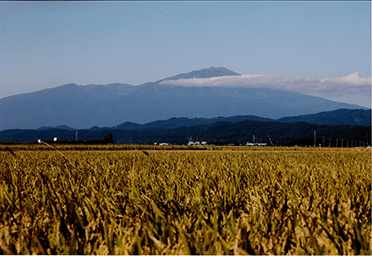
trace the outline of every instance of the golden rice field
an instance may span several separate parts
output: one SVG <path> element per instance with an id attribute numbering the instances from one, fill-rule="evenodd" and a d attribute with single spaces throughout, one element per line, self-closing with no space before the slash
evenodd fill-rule
<path id="1" fill-rule="evenodd" d="M 0 254 L 282 254 L 366 254 L 371 255 L 371 149 L 311 148 L 289 148 L 205 147 L 201 150 L 189 150 L 185 147 L 140 147 L 98 146 L 91 148 L 57 146 L 57 151 L 46 145 L 30 146 L 10 146 L 0 146 Z"/>

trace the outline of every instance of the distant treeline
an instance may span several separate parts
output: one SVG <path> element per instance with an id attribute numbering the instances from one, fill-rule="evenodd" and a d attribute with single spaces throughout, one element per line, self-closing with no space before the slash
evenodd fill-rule
<path id="1" fill-rule="evenodd" d="M 245 121 L 233 123 L 229 122 L 222 122 L 204 125 L 189 127 L 183 127 L 171 129 L 159 128 L 131 130 L 114 129 L 88 130 L 78 130 L 78 139 L 76 142 L 76 131 L 59 129 L 37 130 L 6 130 L 0 132 L 0 141 L 7 142 L 36 142 L 40 139 L 43 141 L 53 141 L 53 137 L 57 137 L 57 143 L 84 144 L 104 144 L 108 143 L 125 144 L 143 144 L 166 143 L 177 145 L 186 145 L 190 140 L 195 141 L 205 141 L 209 144 L 220 145 L 226 145 L 231 144 L 240 145 L 244 145 L 248 142 L 260 142 L 278 146 L 291 146 L 295 145 L 306 146 L 320 145 L 325 146 L 339 147 L 364 146 L 371 145 L 371 126 L 367 127 L 363 126 L 349 126 L 345 125 L 339 126 L 309 124 L 304 122 L 287 123 L 275 122 L 264 122 L 245 120 Z M 106 139 L 108 134 L 111 134 L 111 140 Z M 316 131 L 316 137 L 314 141 L 314 131 Z"/>

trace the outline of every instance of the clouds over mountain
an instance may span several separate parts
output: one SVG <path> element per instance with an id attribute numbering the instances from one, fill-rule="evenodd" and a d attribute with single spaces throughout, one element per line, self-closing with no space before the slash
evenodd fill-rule
<path id="1" fill-rule="evenodd" d="M 208 118 L 219 116 L 254 115 L 271 118 L 309 114 L 343 108 L 352 109 L 360 108 L 360 106 L 343 103 L 293 92 L 294 91 L 323 89 L 323 85 L 331 93 L 330 89 L 338 87 L 345 88 L 350 91 L 349 87 L 365 90 L 365 78 L 360 78 L 357 73 L 338 79 L 306 79 L 278 76 L 254 75 L 240 75 L 225 68 L 212 68 L 197 70 L 137 86 L 125 84 L 95 85 L 79 86 L 75 84 L 69 84 L 32 93 L 16 95 L 0 99 L 0 121 L 0 129 L 29 128 L 37 128 L 43 126 L 54 126 L 65 125 L 77 128 L 84 128 L 94 126 L 112 126 L 127 121 L 142 123 L 179 116 L 191 118 L 197 116 Z M 185 87 L 173 85 L 185 85 Z"/>
<path id="2" fill-rule="evenodd" d="M 299 78 L 286 76 L 272 75 L 235 75 L 204 78 L 194 78 L 174 80 L 170 79 L 162 81 L 161 84 L 191 87 L 236 87 L 259 88 L 263 87 L 267 88 L 285 90 L 297 92 L 330 96 L 341 96 L 351 94 L 360 94 L 371 93 L 371 77 L 360 77 L 359 72 L 355 72 L 343 77 L 331 78 Z"/>

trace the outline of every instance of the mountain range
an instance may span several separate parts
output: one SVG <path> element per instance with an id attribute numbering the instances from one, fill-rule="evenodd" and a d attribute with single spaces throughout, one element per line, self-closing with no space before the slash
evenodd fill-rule
<path id="1" fill-rule="evenodd" d="M 297 144 L 308 145 L 313 144 L 313 133 L 316 129 L 319 138 L 324 145 L 331 142 L 332 146 L 337 146 L 337 140 L 341 142 L 344 138 L 346 143 L 353 140 L 366 145 L 370 143 L 371 115 L 371 110 L 358 110 L 341 109 L 333 111 L 322 112 L 315 114 L 281 118 L 276 120 L 254 116 L 242 116 L 207 118 L 173 118 L 141 124 L 127 122 L 111 127 L 93 127 L 89 129 L 79 130 L 66 126 L 50 127 L 41 127 L 37 130 L 15 129 L 0 131 L 0 141 L 7 142 L 35 142 L 39 139 L 48 141 L 57 136 L 59 140 L 75 143 L 81 143 L 88 141 L 96 143 L 104 138 L 107 133 L 113 134 L 115 143 L 124 144 L 132 143 L 137 144 L 159 143 L 163 142 L 175 144 L 186 144 L 189 137 L 206 141 L 213 144 L 241 144 L 251 140 L 254 135 L 258 140 L 269 143 L 269 133 L 276 145 L 293 145 Z M 78 136 L 78 142 L 74 142 Z"/>
<path id="2" fill-rule="evenodd" d="M 196 118 L 194 117 L 212 118 L 223 116 L 255 115 L 264 118 L 276 119 L 288 116 L 306 115 L 326 111 L 341 109 L 362 109 L 360 106 L 337 102 L 317 97 L 286 91 L 263 88 L 201 87 L 181 86 L 161 83 L 166 80 L 174 81 L 179 79 L 206 78 L 221 76 L 240 75 L 226 68 L 219 68 L 211 67 L 209 68 L 180 74 L 170 77 L 136 86 L 120 83 L 105 85 L 77 85 L 72 83 L 31 93 L 16 95 L 0 99 L 0 130 L 13 129 L 34 129 L 44 126 L 57 126 L 64 125 L 78 129 L 86 128 L 94 126 L 105 127 L 111 127 L 126 121 L 142 124 L 158 120 L 163 120 L 175 117 Z"/>
<path id="3" fill-rule="evenodd" d="M 339 109 L 332 111 L 327 111 L 314 114 L 295 116 L 279 118 L 280 119 L 272 119 L 250 115 L 226 117 L 206 118 L 171 118 L 167 120 L 162 120 L 150 122 L 142 125 L 130 122 L 126 122 L 113 127 L 111 129 L 135 130 L 142 129 L 150 129 L 159 128 L 170 129 L 182 127 L 189 127 L 201 125 L 214 124 L 212 123 L 226 122 L 235 123 L 248 120 L 250 121 L 265 122 L 279 122 L 284 123 L 305 122 L 311 124 L 338 126 L 342 125 L 355 126 L 371 126 L 371 110 L 355 109 Z M 92 127 L 91 130 L 102 129 L 108 129 L 104 128 Z"/>

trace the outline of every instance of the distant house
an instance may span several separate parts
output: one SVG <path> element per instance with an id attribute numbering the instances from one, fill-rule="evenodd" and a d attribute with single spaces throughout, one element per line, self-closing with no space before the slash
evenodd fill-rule
<path id="1" fill-rule="evenodd" d="M 205 141 L 201 141 L 203 142 L 198 141 L 192 142 L 194 141 L 189 141 L 187 145 L 190 146 L 196 146 L 203 145 L 207 145 L 207 142 Z"/>
<path id="2" fill-rule="evenodd" d="M 247 142 L 247 144 L 245 145 L 250 146 L 267 146 L 267 143 L 253 143 Z"/>

